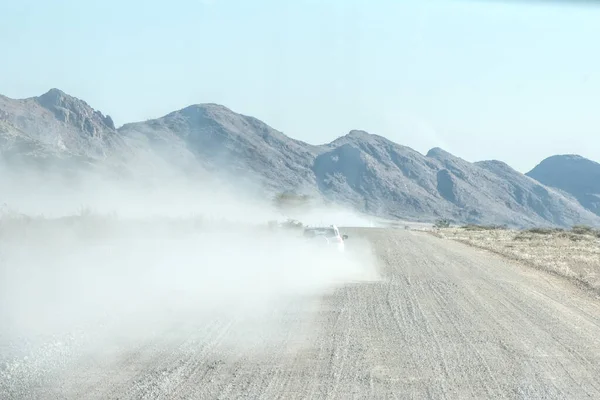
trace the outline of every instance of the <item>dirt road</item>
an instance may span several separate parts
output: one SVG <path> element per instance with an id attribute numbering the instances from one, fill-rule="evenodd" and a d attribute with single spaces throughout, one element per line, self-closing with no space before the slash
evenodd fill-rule
<path id="1" fill-rule="evenodd" d="M 234 398 L 257 399 L 360 399 L 369 398 L 468 399 L 507 398 L 530 399 L 600 399 L 600 301 L 555 277 L 510 262 L 496 256 L 455 243 L 417 233 L 397 230 L 365 229 L 350 231 L 352 236 L 362 235 L 372 242 L 378 257 L 382 281 L 351 284 L 309 302 L 290 300 L 279 305 L 275 329 L 262 329 L 247 318 L 216 317 L 209 323 L 195 326 L 193 321 L 184 321 L 170 330 L 192 332 L 189 336 L 170 335 L 168 330 L 133 347 L 110 350 L 111 357 L 86 359 L 62 374 L 41 380 L 39 385 L 12 396 L 16 398 L 89 399 L 227 399 Z"/>

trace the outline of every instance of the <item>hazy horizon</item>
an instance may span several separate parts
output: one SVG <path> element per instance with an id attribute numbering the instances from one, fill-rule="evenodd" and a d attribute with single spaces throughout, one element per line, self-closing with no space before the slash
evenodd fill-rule
<path id="1" fill-rule="evenodd" d="M 600 55 L 593 51 L 599 32 L 600 7 L 580 4 L 453 1 L 449 2 L 335 1 L 324 4 L 308 1 L 288 5 L 266 0 L 250 4 L 235 0 L 202 1 L 176 0 L 165 6 L 134 1 L 124 4 L 111 0 L 98 4 L 75 4 L 62 0 L 53 3 L 33 0 L 9 3 L 0 18 L 0 40 L 5 56 L 0 69 L 0 93 L 12 98 L 36 97 L 55 87 L 90 104 L 95 109 L 111 116 L 117 125 L 159 117 L 192 104 L 219 103 L 238 113 L 253 116 L 291 137 L 313 144 L 327 143 L 355 129 L 379 135 L 423 153 L 436 146 L 471 162 L 497 158 L 523 173 L 529 171 L 543 159 L 556 154 L 577 154 L 596 161 L 600 161 L 600 116 L 594 108 L 600 97 Z"/>

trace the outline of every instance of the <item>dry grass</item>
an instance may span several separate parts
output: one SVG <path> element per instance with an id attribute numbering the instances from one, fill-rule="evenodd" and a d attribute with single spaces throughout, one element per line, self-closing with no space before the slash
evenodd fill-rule
<path id="1" fill-rule="evenodd" d="M 584 227 L 574 227 L 571 231 L 539 228 L 522 231 L 505 229 L 497 227 L 482 227 L 469 226 L 465 227 L 437 230 L 438 236 L 459 241 L 475 247 L 485 249 L 566 278 L 600 293 L 600 236 L 598 231 Z"/>

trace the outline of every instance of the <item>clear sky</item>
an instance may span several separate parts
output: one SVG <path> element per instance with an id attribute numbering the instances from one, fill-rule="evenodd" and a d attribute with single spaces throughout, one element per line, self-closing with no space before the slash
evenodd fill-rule
<path id="1" fill-rule="evenodd" d="M 292 137 L 316 144 L 327 142 L 354 129 L 368 130 L 424 153 L 435 145 L 470 161 L 499 158 L 524 173 L 550 154 L 576 153 L 600 162 L 600 7 L 583 2 L 428 0 L 409 1 L 393 0 L 172 0 L 168 1 L 136 0 L 71 1 L 67 0 L 0 0 L 0 93 L 15 98 L 35 96 L 55 87 L 87 101 L 92 107 L 112 116 L 117 125 L 160 116 L 194 103 L 215 102 L 241 113 L 254 116 Z"/>

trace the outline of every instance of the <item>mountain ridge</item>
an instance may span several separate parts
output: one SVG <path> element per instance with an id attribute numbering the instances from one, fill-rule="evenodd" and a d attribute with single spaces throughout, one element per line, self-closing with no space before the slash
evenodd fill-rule
<path id="1" fill-rule="evenodd" d="M 548 225 L 568 226 L 577 223 L 600 225 L 600 217 L 582 206 L 578 200 L 568 192 L 545 186 L 535 180 L 516 171 L 502 161 L 486 161 L 471 163 L 440 148 L 432 148 L 424 155 L 409 147 L 398 144 L 384 137 L 361 130 L 352 130 L 328 143 L 315 145 L 291 138 L 267 124 L 253 117 L 237 113 L 225 106 L 214 103 L 193 104 L 160 117 L 143 121 L 126 123 L 116 129 L 111 117 L 93 109 L 84 101 L 68 95 L 58 89 L 52 89 L 40 96 L 17 101 L 0 95 L 0 150 L 6 154 L 11 147 L 7 143 L 16 138 L 24 143 L 39 143 L 37 154 L 54 154 L 58 157 L 68 154 L 98 164 L 114 162 L 122 166 L 133 160 L 143 160 L 152 165 L 172 165 L 187 171 L 197 169 L 261 182 L 267 192 L 294 191 L 318 195 L 330 201 L 352 206 L 358 210 L 385 217 L 432 221 L 438 218 L 447 218 L 464 223 L 499 223 L 517 226 Z"/>
<path id="2" fill-rule="evenodd" d="M 575 154 L 563 154 L 551 156 L 543 160 L 530 171 L 526 173 L 526 175 L 550 187 L 561 190 L 573 196 L 587 209 L 600 216 L 600 163 L 594 161 Z"/>

